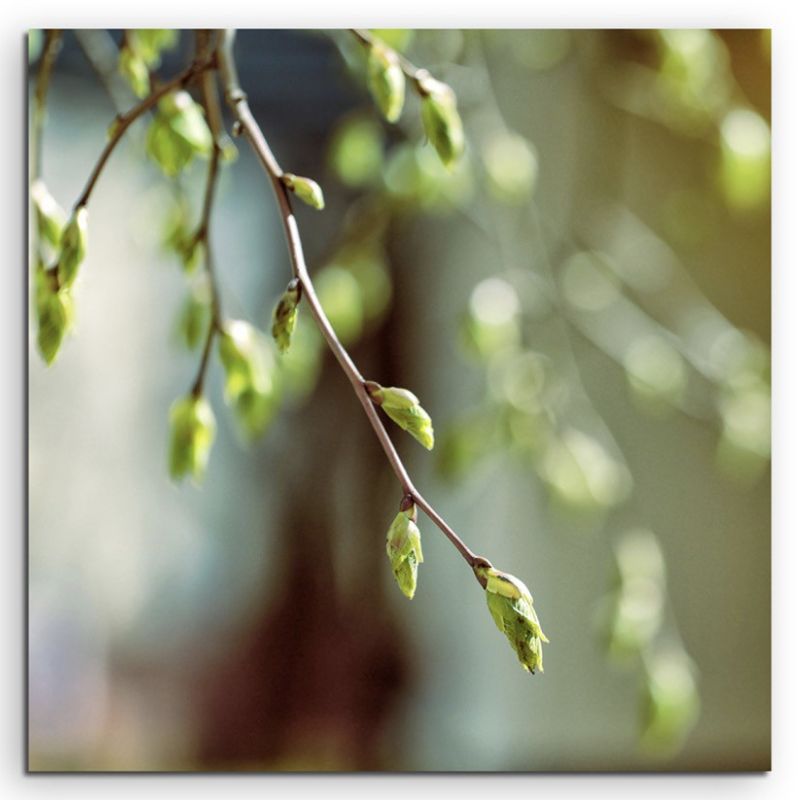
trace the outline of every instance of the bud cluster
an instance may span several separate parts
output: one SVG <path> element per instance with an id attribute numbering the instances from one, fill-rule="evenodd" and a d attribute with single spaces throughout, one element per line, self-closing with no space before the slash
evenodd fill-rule
<path id="1" fill-rule="evenodd" d="M 524 669 L 533 674 L 538 670 L 543 672 L 542 644 L 549 641 L 541 629 L 533 604 L 531 593 L 522 581 L 511 575 L 487 566 L 481 565 L 475 567 L 476 575 L 485 586 L 487 602 L 491 615 L 499 630 L 505 634 Z"/>
<path id="2" fill-rule="evenodd" d="M 423 562 L 420 532 L 416 524 L 416 506 L 409 499 L 404 501 L 399 512 L 396 516 L 388 530 L 386 548 L 394 576 L 398 586 L 405 596 L 412 600 L 416 590 L 418 565 Z"/>

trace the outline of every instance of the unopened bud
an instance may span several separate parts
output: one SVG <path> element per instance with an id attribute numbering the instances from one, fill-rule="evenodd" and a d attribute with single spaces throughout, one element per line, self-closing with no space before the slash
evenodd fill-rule
<path id="1" fill-rule="evenodd" d="M 282 177 L 283 182 L 289 190 L 293 192 L 300 200 L 318 210 L 322 210 L 325 204 L 322 190 L 318 183 L 311 179 L 299 176 L 289 173 L 284 173 Z"/>
<path id="2" fill-rule="evenodd" d="M 430 451 L 434 445 L 434 435 L 431 418 L 422 407 L 418 398 L 410 391 L 402 388 L 390 387 L 383 387 L 373 381 L 366 381 L 365 387 L 373 403 L 381 407 L 388 416 L 400 427 L 408 432 Z"/>
<path id="3" fill-rule="evenodd" d="M 465 142 L 462 122 L 457 109 L 455 94 L 449 86 L 428 76 L 418 82 L 419 90 L 422 94 L 422 119 L 425 132 L 446 167 L 451 167 L 462 155 Z"/>
<path id="4" fill-rule="evenodd" d="M 38 233 L 41 239 L 54 247 L 59 243 L 66 219 L 65 213 L 58 204 L 41 179 L 37 179 L 32 184 L 30 190 L 35 210 Z"/>
<path id="5" fill-rule="evenodd" d="M 219 338 L 219 356 L 226 374 L 225 387 L 226 402 L 232 406 L 242 429 L 248 437 L 255 437 L 263 433 L 274 415 L 280 399 L 274 360 L 268 342 L 262 333 L 245 321 L 237 320 L 226 323 Z"/>
<path id="6" fill-rule="evenodd" d="M 405 596 L 412 600 L 416 590 L 418 565 L 423 562 L 420 532 L 415 522 L 416 516 L 416 508 L 412 501 L 408 507 L 398 513 L 394 519 L 387 533 L 387 552 L 397 584 Z"/>
<path id="7" fill-rule="evenodd" d="M 524 669 L 533 674 L 538 670 L 543 672 L 542 644 L 549 641 L 541 629 L 533 604 L 531 593 L 522 581 L 511 575 L 482 564 L 475 567 L 476 575 L 485 587 L 488 606 L 493 619 L 499 630 L 505 634 Z"/>
<path id="8" fill-rule="evenodd" d="M 287 287 L 275 308 L 273 315 L 272 335 L 280 352 L 284 353 L 288 351 L 296 324 L 298 311 L 298 305 L 301 294 L 301 287 L 298 279 L 293 279 Z"/>
<path id="9" fill-rule="evenodd" d="M 59 282 L 62 286 L 67 287 L 72 285 L 78 273 L 78 269 L 86 254 L 88 219 L 88 212 L 85 206 L 80 206 L 73 213 L 69 221 L 63 230 L 60 242 L 60 251 L 57 269 Z"/>
<path id="10" fill-rule="evenodd" d="M 391 49 L 381 44 L 376 43 L 370 48 L 368 60 L 368 87 L 378 107 L 389 122 L 395 122 L 401 114 L 405 97 L 405 77 L 399 62 L 397 54 Z"/>
<path id="11" fill-rule="evenodd" d="M 191 475 L 198 484 L 204 476 L 216 431 L 216 420 L 212 409 L 206 398 L 189 395 L 176 401 L 171 408 L 170 415 L 171 426 L 169 452 L 169 471 L 173 479 L 178 480 L 187 475 Z"/>
<path id="12" fill-rule="evenodd" d="M 120 51 L 119 60 L 119 69 L 120 73 L 127 81 L 135 95 L 140 98 L 146 97 L 150 91 L 150 84 L 149 71 L 146 63 L 141 57 L 128 47 L 124 46 Z"/>
<path id="13" fill-rule="evenodd" d="M 51 364 L 58 353 L 64 337 L 72 325 L 74 314 L 73 300 L 67 288 L 58 289 L 56 276 L 40 267 L 36 270 L 35 283 L 35 307 L 38 324 L 37 343 L 41 354 L 47 364 Z"/>

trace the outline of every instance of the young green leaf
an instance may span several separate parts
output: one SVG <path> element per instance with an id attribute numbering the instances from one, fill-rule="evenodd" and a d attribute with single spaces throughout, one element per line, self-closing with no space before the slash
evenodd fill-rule
<path id="1" fill-rule="evenodd" d="M 311 179 L 299 176 L 289 173 L 284 173 L 282 177 L 283 182 L 289 190 L 293 192 L 297 197 L 305 203 L 318 210 L 322 210 L 325 204 L 322 190 L 318 183 Z"/>
<path id="2" fill-rule="evenodd" d="M 536 670 L 543 671 L 542 644 L 549 641 L 541 629 L 533 604 L 531 593 L 522 581 L 511 575 L 487 566 L 480 565 L 474 568 L 476 575 L 485 586 L 487 602 L 492 617 L 499 630 L 505 634 L 524 669 L 534 675 Z"/>
<path id="3" fill-rule="evenodd" d="M 63 230 L 60 241 L 60 250 L 57 268 L 59 283 L 64 287 L 70 287 L 77 276 L 79 267 L 85 257 L 87 244 L 88 212 L 85 206 L 80 206 L 73 213 Z"/>
<path id="4" fill-rule="evenodd" d="M 148 130 L 146 145 L 148 154 L 153 158 L 167 176 L 172 177 L 180 172 L 197 156 L 205 157 L 210 153 L 213 143 L 213 139 L 200 106 L 184 91 L 176 91 L 165 96 L 159 103 L 158 110 Z"/>
<path id="5" fill-rule="evenodd" d="M 190 474 L 196 483 L 201 482 L 206 470 L 211 448 L 216 434 L 216 420 L 212 409 L 206 398 L 189 395 L 176 401 L 170 411 L 169 471 L 172 478 L 178 480 Z"/>
<path id="6" fill-rule="evenodd" d="M 40 352 L 48 366 L 54 361 L 65 335 L 71 327 L 74 316 L 74 308 L 71 295 L 66 288 L 57 289 L 55 276 L 39 265 L 35 274 L 35 310 L 38 323 L 37 342 Z"/>
<path id="7" fill-rule="evenodd" d="M 408 508 L 399 512 L 393 521 L 387 533 L 386 549 L 397 584 L 405 596 L 412 600 L 416 591 L 418 565 L 423 562 L 420 532 L 416 524 L 416 508 L 412 502 Z"/>
<path id="8" fill-rule="evenodd" d="M 287 287 L 275 308 L 273 315 L 272 334 L 280 353 L 286 353 L 290 347 L 292 335 L 296 325 L 298 310 L 298 305 L 301 294 L 301 287 L 298 279 L 293 279 Z"/>
<path id="9" fill-rule="evenodd" d="M 64 225 L 66 221 L 66 215 L 51 194 L 42 180 L 37 178 L 31 185 L 30 191 L 35 211 L 38 234 L 41 240 L 54 247 L 59 244 Z"/>
<path id="10" fill-rule="evenodd" d="M 218 351 L 226 375 L 225 388 L 226 402 L 233 408 L 242 430 L 248 437 L 255 438 L 264 432 L 274 416 L 280 399 L 277 371 L 268 340 L 248 322 L 237 320 L 226 323 L 219 338 Z"/>
<path id="11" fill-rule="evenodd" d="M 408 432 L 430 451 L 434 445 L 434 435 L 431 418 L 421 406 L 417 397 L 408 390 L 394 387 L 383 387 L 371 381 L 367 381 L 365 385 L 370 397 L 375 404 L 381 407 L 388 416 L 400 427 Z"/>
<path id="12" fill-rule="evenodd" d="M 402 112 L 405 96 L 405 77 L 399 62 L 397 54 L 391 49 L 377 42 L 370 48 L 367 67 L 368 75 L 368 86 L 374 100 L 388 122 L 396 122 Z"/>
<path id="13" fill-rule="evenodd" d="M 422 121 L 426 135 L 436 150 L 443 164 L 451 168 L 463 153 L 465 142 L 462 122 L 457 107 L 455 94 L 449 86 L 428 76 L 418 82 L 418 88 L 422 95 Z"/>
<path id="14" fill-rule="evenodd" d="M 210 291 L 207 282 L 200 282 L 192 286 L 181 308 L 177 323 L 177 330 L 180 340 L 188 349 L 192 350 L 198 345 L 208 329 L 211 317 L 210 300 Z"/>
<path id="15" fill-rule="evenodd" d="M 146 97 L 150 92 L 150 80 L 148 67 L 144 60 L 135 52 L 130 47 L 124 46 L 120 49 L 119 60 L 119 72 L 125 78 L 135 95 L 140 98 Z"/>
<path id="16" fill-rule="evenodd" d="M 163 51 L 174 48 L 178 42 L 178 31 L 173 29 L 134 29 L 127 32 L 128 47 L 143 61 L 148 68 L 155 69 L 160 65 Z"/>

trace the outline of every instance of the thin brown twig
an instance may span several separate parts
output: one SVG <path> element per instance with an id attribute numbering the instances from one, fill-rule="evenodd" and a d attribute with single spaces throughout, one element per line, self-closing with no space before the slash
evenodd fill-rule
<path id="1" fill-rule="evenodd" d="M 143 114 L 158 103 L 160 99 L 170 92 L 186 85 L 198 75 L 207 70 L 214 65 L 214 56 L 212 52 L 194 61 L 182 71 L 156 89 L 139 103 L 123 115 L 117 117 L 110 137 L 99 157 L 82 193 L 74 204 L 75 210 L 86 205 L 108 159 L 130 125 Z"/>
<path id="2" fill-rule="evenodd" d="M 45 34 L 45 40 L 37 73 L 32 118 L 30 145 L 30 177 L 31 181 L 41 177 L 42 173 L 42 144 L 46 106 L 46 98 L 53 67 L 59 51 L 63 32 L 59 30 L 48 29 Z"/>
<path id="3" fill-rule="evenodd" d="M 331 350 L 351 384 L 402 488 L 403 494 L 409 496 L 446 536 L 473 570 L 478 566 L 490 565 L 488 561 L 471 550 L 415 487 L 387 432 L 365 387 L 364 378 L 339 340 L 319 301 L 307 270 L 302 245 L 287 188 L 282 179 L 284 173 L 269 146 L 259 125 L 250 110 L 246 95 L 240 85 L 233 56 L 234 31 L 224 30 L 217 49 L 217 63 L 226 99 L 236 117 L 239 126 L 249 141 L 263 166 L 271 183 L 278 204 L 287 242 L 293 274 L 299 281 L 316 323 Z"/>
<path id="4" fill-rule="evenodd" d="M 215 71 L 207 70 L 202 74 L 202 102 L 212 135 L 212 150 L 200 221 L 194 239 L 194 244 L 203 243 L 205 268 L 209 284 L 211 307 L 211 317 L 198 372 L 191 391 L 193 396 L 198 397 L 202 392 L 214 338 L 221 328 L 221 304 L 210 234 L 210 221 L 219 171 L 219 164 L 222 150 L 221 139 L 224 134 L 224 126 L 217 91 Z M 211 41 L 209 31 L 198 31 L 198 53 L 207 51 Z"/>

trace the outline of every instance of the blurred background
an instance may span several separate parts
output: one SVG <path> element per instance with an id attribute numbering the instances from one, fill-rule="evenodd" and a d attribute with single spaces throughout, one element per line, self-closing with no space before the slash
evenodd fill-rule
<path id="1" fill-rule="evenodd" d="M 433 418 L 438 444 L 431 455 L 391 425 L 389 430 L 417 485 L 473 549 L 528 583 L 545 632 L 544 673 L 530 678 L 495 627 L 474 577 L 434 525 L 420 516 L 425 560 L 412 603 L 397 591 L 385 553 L 385 535 L 402 494 L 347 381 L 322 344 L 304 307 L 290 356 L 274 361 L 275 415 L 263 438 L 247 442 L 224 403 L 220 364 L 212 362 L 206 390 L 219 422 L 217 438 L 202 487 L 170 483 L 166 455 L 170 404 L 190 388 L 201 356 L 194 335 L 207 290 L 202 271 L 188 272 L 168 246 L 176 218 L 198 218 L 208 166 L 198 159 L 177 180 L 166 180 L 144 151 L 148 120 L 137 123 L 111 158 L 90 204 L 89 249 L 75 293 L 77 326 L 51 368 L 43 366 L 31 324 L 29 371 L 29 526 L 28 757 L 33 770 L 766 770 L 770 764 L 770 40 L 768 31 L 376 31 L 377 35 L 454 88 L 468 139 L 465 157 L 452 173 L 442 168 L 421 130 L 418 99 L 410 88 L 399 124 L 385 125 L 366 91 L 364 49 L 345 31 L 244 31 L 237 36 L 236 60 L 254 112 L 284 169 L 321 182 L 326 211 L 296 210 L 311 272 L 330 319 L 366 377 L 414 391 Z M 66 31 L 47 95 L 41 176 L 64 209 L 73 205 L 102 148 L 113 115 L 136 101 L 116 67 L 122 31 Z M 265 329 L 291 272 L 272 190 L 244 140 L 237 159 L 224 165 L 211 224 L 224 313 Z M 193 57 L 193 35 L 184 31 L 164 54 L 158 74 L 169 78 Z M 34 92 L 44 36 L 30 35 L 30 92 Z"/>

